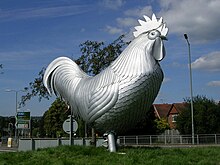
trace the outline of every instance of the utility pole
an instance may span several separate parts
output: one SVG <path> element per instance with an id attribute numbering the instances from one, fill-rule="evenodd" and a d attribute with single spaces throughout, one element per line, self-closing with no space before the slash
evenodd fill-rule
<path id="1" fill-rule="evenodd" d="M 17 143 L 17 120 L 18 106 L 18 92 L 25 92 L 22 90 L 16 90 L 10 89 L 6 89 L 5 92 L 15 92 L 15 105 L 16 103 L 15 108 L 15 140 Z"/>
<path id="2" fill-rule="evenodd" d="M 188 49 L 189 63 L 190 80 L 190 89 L 191 101 L 190 99 L 191 103 L 191 118 L 192 126 L 191 124 L 192 128 L 192 142 L 193 146 L 195 144 L 194 137 L 194 117 L 193 102 L 193 96 L 192 81 L 192 76 L 191 61 L 191 54 L 190 45 L 187 34 L 184 34 L 184 38 L 186 39 L 188 45 Z"/>

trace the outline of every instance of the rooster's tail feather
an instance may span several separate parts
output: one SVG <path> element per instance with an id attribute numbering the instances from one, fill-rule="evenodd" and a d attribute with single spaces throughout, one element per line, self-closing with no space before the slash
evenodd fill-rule
<path id="1" fill-rule="evenodd" d="M 71 92 L 70 91 L 74 92 L 76 87 L 81 79 L 85 77 L 88 77 L 88 75 L 84 72 L 82 70 L 75 62 L 70 59 L 66 57 L 59 57 L 50 63 L 45 72 L 44 75 L 43 81 L 44 85 L 47 89 L 50 94 L 54 93 L 57 95 L 59 95 L 65 99 L 63 100 L 69 101 L 70 94 L 65 95 L 65 93 L 69 93 Z M 69 91 L 69 92 L 65 92 L 65 91 Z"/>

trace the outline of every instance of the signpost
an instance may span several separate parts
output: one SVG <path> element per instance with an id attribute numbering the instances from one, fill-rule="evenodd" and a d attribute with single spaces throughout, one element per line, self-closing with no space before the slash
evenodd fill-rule
<path id="1" fill-rule="evenodd" d="M 70 119 L 69 118 L 65 120 L 63 124 L 63 129 L 66 133 L 70 134 Z M 77 124 L 76 120 L 72 120 L 73 133 L 75 133 L 77 131 L 78 127 L 78 122 Z"/>
<path id="2" fill-rule="evenodd" d="M 69 136 L 70 140 L 70 145 L 74 144 L 73 143 L 73 134 L 77 131 L 78 127 L 78 122 L 77 124 L 76 119 L 75 121 L 71 115 L 70 114 L 69 118 L 64 121 L 63 126 L 63 130 L 71 136 Z"/>
<path id="3" fill-rule="evenodd" d="M 25 134 L 25 137 L 30 130 L 31 128 L 31 119 L 30 112 L 26 111 L 26 112 L 19 111 L 18 113 L 17 111 L 16 117 L 16 121 L 15 126 L 17 131 L 18 129 L 18 138 L 21 132 L 22 136 L 22 138 Z"/>
<path id="4" fill-rule="evenodd" d="M 31 117 L 30 116 L 30 112 L 17 112 L 16 121 L 16 125 L 17 129 L 30 129 L 30 121 Z"/>

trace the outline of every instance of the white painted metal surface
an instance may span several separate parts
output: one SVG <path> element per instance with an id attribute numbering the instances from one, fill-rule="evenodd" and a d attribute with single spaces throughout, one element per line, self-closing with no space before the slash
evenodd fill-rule
<path id="1" fill-rule="evenodd" d="M 108 67 L 99 74 L 93 77 L 89 76 L 81 70 L 77 64 L 67 57 L 60 57 L 54 60 L 46 69 L 44 77 L 44 84 L 50 93 L 54 92 L 57 95 L 62 97 L 71 107 L 75 115 L 80 115 L 87 123 L 91 123 L 101 134 L 108 131 L 114 131 L 117 133 L 123 133 L 128 129 L 135 126 L 140 121 L 152 104 L 158 94 L 163 78 L 163 72 L 158 62 L 165 57 L 165 51 L 162 39 L 163 40 L 167 34 L 168 30 L 162 18 L 158 20 L 154 14 L 151 18 L 144 16 L 145 21 L 139 20 L 140 26 L 135 27 L 137 31 L 134 34 L 135 38 L 115 61 Z"/>

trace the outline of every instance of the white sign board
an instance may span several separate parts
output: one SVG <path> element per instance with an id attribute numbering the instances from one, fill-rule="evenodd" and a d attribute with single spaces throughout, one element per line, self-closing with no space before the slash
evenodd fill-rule
<path id="1" fill-rule="evenodd" d="M 30 129 L 30 120 L 20 120 L 19 121 L 18 120 L 16 124 L 17 128 L 18 129 Z"/>
<path id="2" fill-rule="evenodd" d="M 63 124 L 63 129 L 66 133 L 70 134 L 70 119 L 69 118 L 65 120 Z M 73 119 L 72 122 L 73 132 L 76 132 L 78 128 L 78 122 L 77 124 L 76 120 Z"/>
<path id="3" fill-rule="evenodd" d="M 18 124 L 17 127 L 17 129 L 29 129 L 29 124 Z"/>

